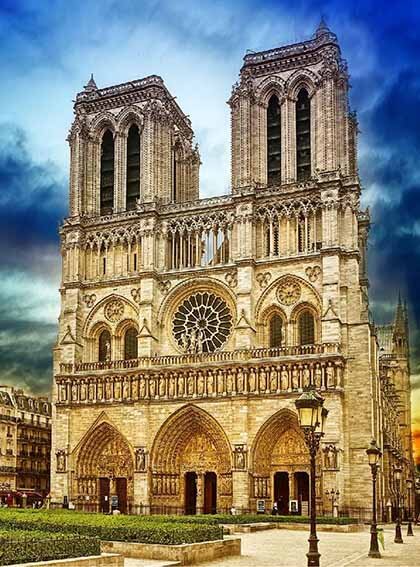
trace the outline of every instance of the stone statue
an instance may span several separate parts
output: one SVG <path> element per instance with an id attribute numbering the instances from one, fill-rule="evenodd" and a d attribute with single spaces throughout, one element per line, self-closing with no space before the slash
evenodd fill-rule
<path id="1" fill-rule="evenodd" d="M 186 353 L 189 351 L 189 342 L 187 332 L 183 332 L 181 336 L 181 342 L 183 351 Z"/>
<path id="2" fill-rule="evenodd" d="M 335 387 L 335 375 L 334 368 L 331 364 L 331 362 L 329 362 L 326 368 L 326 387 L 329 388 Z"/>
<path id="3" fill-rule="evenodd" d="M 202 395 L 204 394 L 204 378 L 202 372 L 203 371 L 198 371 L 197 386 L 197 394 L 201 396 Z"/>
<path id="4" fill-rule="evenodd" d="M 71 387 L 71 391 L 72 401 L 76 401 L 77 399 L 77 387 L 76 383 L 73 383 Z"/>
<path id="5" fill-rule="evenodd" d="M 315 385 L 317 389 L 320 389 L 322 385 L 322 371 L 320 366 L 317 362 L 315 369 Z"/>
<path id="6" fill-rule="evenodd" d="M 85 382 L 82 382 L 80 388 L 80 398 L 82 401 L 86 400 L 86 386 Z"/>
<path id="7" fill-rule="evenodd" d="M 88 392 L 89 400 L 94 400 L 94 398 L 95 384 L 92 382 L 89 383 Z"/>
<path id="8" fill-rule="evenodd" d="M 197 337 L 197 344 L 196 351 L 198 354 L 202 354 L 203 352 L 203 348 L 204 334 L 202 329 L 201 328 L 198 332 Z"/>
<path id="9" fill-rule="evenodd" d="M 159 395 L 160 397 L 164 397 L 166 393 L 165 381 L 165 377 L 161 373 L 159 376 Z"/>
<path id="10" fill-rule="evenodd" d="M 136 467 L 137 471 L 144 472 L 146 469 L 146 455 L 145 450 L 144 448 L 140 448 L 136 450 Z"/>
<path id="11" fill-rule="evenodd" d="M 251 392 L 255 392 L 256 388 L 256 376 L 255 369 L 253 368 L 251 368 L 249 374 L 249 391 Z"/>
<path id="12" fill-rule="evenodd" d="M 194 393 L 194 377 L 192 372 L 190 372 L 188 373 L 187 382 L 187 395 L 192 396 Z"/>
<path id="13" fill-rule="evenodd" d="M 66 468 L 66 459 L 65 452 L 61 450 L 57 452 L 57 472 L 65 472 Z"/>
<path id="14" fill-rule="evenodd" d="M 275 367 L 273 365 L 270 370 L 270 391 L 272 392 L 276 392 L 278 388 L 277 379 L 277 371 Z"/>
<path id="15" fill-rule="evenodd" d="M 155 398 L 156 394 L 156 388 L 155 379 L 154 377 L 150 377 L 149 382 L 149 394 L 151 398 Z"/>
<path id="16" fill-rule="evenodd" d="M 232 370 L 230 369 L 227 370 L 226 383 L 226 392 L 227 394 L 231 394 L 233 390 L 233 379 Z"/>
<path id="17" fill-rule="evenodd" d="M 175 395 L 175 378 L 173 374 L 171 373 L 169 381 L 169 391 L 168 393 L 170 398 L 173 398 Z"/>
<path id="18" fill-rule="evenodd" d="M 267 388 L 266 373 L 264 369 L 264 367 L 262 367 L 259 372 L 259 386 L 260 392 L 265 392 Z"/>
<path id="19" fill-rule="evenodd" d="M 214 389 L 214 378 L 212 370 L 209 370 L 207 378 L 207 392 L 209 396 L 213 395 Z"/>
<path id="20" fill-rule="evenodd" d="M 118 380 L 117 380 L 114 385 L 114 398 L 116 399 L 120 399 L 121 397 L 121 382 Z"/>
<path id="21" fill-rule="evenodd" d="M 181 398 L 184 394 L 184 375 L 181 373 L 178 377 L 178 394 Z"/>
<path id="22" fill-rule="evenodd" d="M 124 381 L 123 388 L 123 395 L 124 399 L 128 399 L 130 396 L 130 386 L 129 379 L 127 379 Z"/>
<path id="23" fill-rule="evenodd" d="M 107 340 L 105 343 L 105 361 L 110 361 L 111 359 L 111 346 L 110 341 Z"/>
<path id="24" fill-rule="evenodd" d="M 289 376 L 288 371 L 286 366 L 282 366 L 281 375 L 281 389 L 282 391 L 286 391 L 288 389 L 289 385 Z"/>
<path id="25" fill-rule="evenodd" d="M 60 390 L 60 400 L 63 401 L 67 401 L 67 390 L 65 385 L 61 385 Z"/>
<path id="26" fill-rule="evenodd" d="M 217 390 L 218 394 L 222 395 L 224 392 L 224 375 L 222 370 L 220 369 L 219 368 L 217 379 Z"/>
<path id="27" fill-rule="evenodd" d="M 238 393 L 243 393 L 244 391 L 244 375 L 242 367 L 241 366 L 238 370 L 237 375 L 237 389 Z"/>
<path id="28" fill-rule="evenodd" d="M 294 366 L 292 370 L 292 389 L 295 390 L 299 389 L 299 371 L 297 366 Z"/>
<path id="29" fill-rule="evenodd" d="M 310 370 L 308 366 L 306 365 L 305 364 L 303 371 L 303 388 L 308 388 L 310 385 Z"/>
<path id="30" fill-rule="evenodd" d="M 197 351 L 197 333 L 195 328 L 192 328 L 190 334 L 190 338 L 189 343 L 190 343 L 189 347 L 189 351 L 193 354 L 195 354 Z"/>

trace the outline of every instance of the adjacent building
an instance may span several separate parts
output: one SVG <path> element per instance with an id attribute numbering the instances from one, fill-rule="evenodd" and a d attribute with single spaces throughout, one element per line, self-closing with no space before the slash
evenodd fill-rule
<path id="1" fill-rule="evenodd" d="M 407 475 L 413 471 L 410 438 L 410 384 L 406 314 L 401 304 L 392 331 L 377 331 L 370 318 L 366 254 L 370 215 L 360 207 L 361 190 L 357 162 L 357 120 L 348 103 L 349 75 L 336 35 L 322 21 L 311 40 L 246 55 L 228 103 L 231 111 L 231 193 L 225 196 L 199 199 L 199 156 L 190 122 L 160 77 L 154 76 L 100 89 L 92 78 L 75 99 L 75 119 L 70 130 L 70 208 L 61 229 L 62 275 L 59 331 L 54 353 L 52 498 L 56 504 L 69 499 L 77 506 L 109 511 L 111 501 L 125 510 L 193 512 L 197 511 L 270 509 L 276 500 L 283 514 L 293 508 L 307 514 L 309 498 L 309 456 L 299 427 L 294 402 L 303 390 L 313 384 L 323 395 L 329 414 L 317 465 L 316 496 L 320 512 L 331 513 L 330 490 L 339 491 L 339 506 L 344 514 L 368 510 L 371 494 L 371 474 L 365 450 L 374 436 L 384 452 L 379 475 L 379 506 L 383 512 L 395 486 L 390 484 L 390 466 L 398 459 Z M 387 347 L 379 347 L 385 334 Z"/>
<path id="2" fill-rule="evenodd" d="M 23 390 L 8 386 L 0 385 L 0 499 L 4 504 L 13 505 L 19 505 L 42 499 L 49 494 L 50 486 L 51 416 L 51 405 L 47 397 L 37 397 L 25 394 Z"/>

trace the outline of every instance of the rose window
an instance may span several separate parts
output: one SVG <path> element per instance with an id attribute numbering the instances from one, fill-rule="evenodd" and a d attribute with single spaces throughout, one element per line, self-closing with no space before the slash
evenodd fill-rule
<path id="1" fill-rule="evenodd" d="M 232 328 L 232 313 L 224 300 L 215 294 L 206 292 L 198 292 L 185 299 L 178 307 L 174 316 L 173 323 L 173 335 L 179 347 L 186 353 L 204 353 L 213 352 L 222 348 L 229 336 Z"/>

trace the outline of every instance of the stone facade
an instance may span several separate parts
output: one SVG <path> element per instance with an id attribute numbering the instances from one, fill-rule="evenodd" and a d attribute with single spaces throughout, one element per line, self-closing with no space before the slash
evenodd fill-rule
<path id="1" fill-rule="evenodd" d="M 26 494 L 28 503 L 46 496 L 49 492 L 50 482 L 51 419 L 51 404 L 46 397 L 37 397 L 26 395 L 21 389 L 0 385 L 0 499 L 2 503 L 10 505 L 22 503 L 22 495 Z"/>
<path id="2" fill-rule="evenodd" d="M 371 478 L 365 450 L 373 434 L 384 447 L 382 385 L 376 330 L 369 319 L 366 250 L 370 214 L 359 207 L 360 189 L 357 167 L 357 120 L 347 107 L 348 73 L 335 35 L 322 23 L 310 41 L 246 56 L 230 100 L 232 136 L 232 194 L 208 199 L 198 199 L 199 156 L 189 122 L 157 76 L 99 90 L 92 78 L 75 100 L 75 120 L 71 129 L 70 213 L 61 228 L 63 270 L 58 341 L 54 350 L 52 497 L 56 503 L 68 498 L 77 505 L 108 511 L 114 495 L 121 510 L 181 511 L 271 508 L 276 499 L 284 512 L 295 499 L 299 513 L 307 513 L 309 458 L 298 424 L 294 401 L 312 383 L 322 392 L 329 415 L 318 461 L 316 485 L 319 511 L 330 511 L 326 490 L 340 489 L 340 509 L 367 508 L 371 493 Z M 409 404 L 409 378 L 401 404 Z M 136 196 L 136 207 L 129 206 L 129 193 Z M 413 462 L 407 450 L 407 468 Z M 380 504 L 386 496 L 381 487 Z"/>

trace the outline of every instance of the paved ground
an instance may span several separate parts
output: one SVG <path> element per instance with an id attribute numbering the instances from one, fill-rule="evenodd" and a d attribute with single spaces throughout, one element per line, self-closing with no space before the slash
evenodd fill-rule
<path id="1" fill-rule="evenodd" d="M 394 532 L 392 527 L 385 527 L 385 550 L 381 551 L 382 559 L 369 559 L 367 555 L 370 539 L 369 531 L 357 533 L 334 533 L 322 532 L 318 534 L 319 540 L 319 550 L 321 554 L 321 567 L 371 567 L 420 567 L 420 527 L 414 527 L 414 537 L 405 537 L 406 527 L 403 525 L 403 534 L 404 544 L 393 544 Z M 240 535 L 242 542 L 242 556 L 228 558 L 199 564 L 203 567 L 306 567 L 307 563 L 306 554 L 308 547 L 307 539 L 309 534 L 303 531 L 281 530 L 274 529 L 267 531 Z M 160 561 L 126 559 L 124 567 L 162 567 L 172 563 Z"/>

